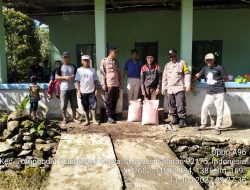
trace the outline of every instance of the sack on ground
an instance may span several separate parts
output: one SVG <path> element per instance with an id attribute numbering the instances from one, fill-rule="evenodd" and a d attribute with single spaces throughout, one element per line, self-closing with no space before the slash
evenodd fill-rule
<path id="1" fill-rule="evenodd" d="M 157 125 L 159 124 L 158 107 L 159 107 L 159 100 L 144 100 L 143 105 L 142 123 L 142 125 L 150 124 Z"/>
<path id="2" fill-rule="evenodd" d="M 128 117 L 127 121 L 130 122 L 136 122 L 141 121 L 142 117 L 142 106 L 140 98 L 139 100 L 130 101 L 130 103 L 128 111 Z"/>

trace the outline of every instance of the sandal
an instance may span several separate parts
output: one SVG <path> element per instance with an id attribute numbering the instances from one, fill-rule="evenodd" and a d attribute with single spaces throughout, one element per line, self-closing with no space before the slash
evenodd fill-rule
<path id="1" fill-rule="evenodd" d="M 66 123 L 67 123 L 65 120 L 61 122 L 61 127 L 64 128 L 66 127 Z"/>
<path id="2" fill-rule="evenodd" d="M 214 133 L 217 135 L 220 135 L 221 133 L 221 132 L 219 128 L 215 128 L 217 129 L 214 129 Z"/>
<path id="3" fill-rule="evenodd" d="M 80 124 L 80 121 L 76 119 L 73 119 L 73 122 L 77 124 Z"/>
<path id="4" fill-rule="evenodd" d="M 201 125 L 199 128 L 199 130 L 202 130 L 206 128 L 206 125 Z"/>

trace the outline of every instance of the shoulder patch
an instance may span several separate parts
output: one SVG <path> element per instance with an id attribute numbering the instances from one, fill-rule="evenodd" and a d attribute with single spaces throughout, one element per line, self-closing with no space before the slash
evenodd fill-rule
<path id="1" fill-rule="evenodd" d="M 189 74 L 190 73 L 189 68 L 187 64 L 187 63 L 184 62 L 183 69 L 184 74 Z"/>

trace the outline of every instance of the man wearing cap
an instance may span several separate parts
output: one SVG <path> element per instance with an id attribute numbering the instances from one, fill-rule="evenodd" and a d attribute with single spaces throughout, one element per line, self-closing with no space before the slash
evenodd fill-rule
<path id="1" fill-rule="evenodd" d="M 57 70 L 56 75 L 56 79 L 61 81 L 60 89 L 60 93 L 61 107 L 63 119 L 62 122 L 62 127 L 65 127 L 66 125 L 66 111 L 68 106 L 68 102 L 70 102 L 71 107 L 73 115 L 73 121 L 77 123 L 79 123 L 79 122 L 76 118 L 76 110 L 78 106 L 77 103 L 77 98 L 75 85 L 75 81 L 76 67 L 72 64 L 70 64 L 70 55 L 68 52 L 64 52 L 62 56 L 63 58 L 63 64 Z"/>
<path id="2" fill-rule="evenodd" d="M 224 81 L 227 81 L 228 79 L 227 75 L 224 70 L 222 66 L 218 65 L 215 64 L 215 59 L 214 54 L 210 53 L 205 56 L 205 61 L 206 65 L 202 68 L 200 72 L 196 74 L 194 79 L 196 80 L 202 76 L 203 75 L 205 75 L 207 84 L 208 84 L 207 90 L 207 94 L 203 103 L 201 113 L 201 126 L 198 128 L 201 130 L 206 128 L 207 122 L 208 110 L 214 103 L 216 101 L 218 102 L 215 105 L 217 113 L 216 127 L 214 131 L 218 136 L 221 132 L 220 131 L 221 123 L 222 125 L 224 106 L 224 95 L 226 91 L 225 85 Z"/>
<path id="3" fill-rule="evenodd" d="M 147 63 L 142 67 L 141 72 L 141 86 L 142 94 L 146 100 L 156 100 L 157 96 L 159 93 L 160 92 L 161 78 L 160 66 L 158 64 L 154 63 L 154 58 L 153 54 L 149 53 L 148 52 L 146 59 Z"/>
<path id="4" fill-rule="evenodd" d="M 132 100 L 137 100 L 139 95 L 140 85 L 140 74 L 142 66 L 142 64 L 138 56 L 138 50 L 136 49 L 132 49 L 131 52 L 131 58 L 127 60 L 124 66 L 124 73 L 123 77 L 125 77 L 127 74 L 128 79 L 127 80 L 127 84 L 128 102 L 129 102 Z"/>
<path id="5" fill-rule="evenodd" d="M 179 127 L 185 127 L 186 125 L 186 106 L 185 91 L 190 91 L 191 82 L 190 78 L 191 78 L 189 70 L 187 65 L 185 61 L 181 60 L 179 61 L 177 58 L 177 51 L 173 49 L 171 49 L 168 53 L 169 61 L 165 66 L 162 79 L 162 93 L 163 95 L 167 95 L 167 99 L 169 108 L 169 112 L 172 116 L 172 120 L 171 123 L 175 125 L 175 124 L 179 124 Z"/>
<path id="6" fill-rule="evenodd" d="M 77 94 L 79 98 L 80 96 L 86 120 L 87 121 L 83 124 L 86 126 L 90 124 L 89 113 L 90 110 L 91 112 L 93 124 L 97 125 L 99 124 L 96 120 L 96 114 L 95 112 L 97 104 L 96 98 L 97 96 L 98 78 L 95 69 L 91 67 L 91 60 L 89 56 L 84 54 L 81 58 L 82 67 L 78 68 L 76 74 L 75 80 L 77 81 Z"/>
<path id="7" fill-rule="evenodd" d="M 101 78 L 102 88 L 104 92 L 105 96 L 105 102 L 106 112 L 108 119 L 108 123 L 112 123 L 111 124 L 115 123 L 114 116 L 119 96 L 120 89 L 122 89 L 123 88 L 122 83 L 121 74 L 118 61 L 116 59 L 118 53 L 118 49 L 115 47 L 111 47 L 109 50 L 109 54 L 107 58 L 102 59 L 100 67 Z"/>

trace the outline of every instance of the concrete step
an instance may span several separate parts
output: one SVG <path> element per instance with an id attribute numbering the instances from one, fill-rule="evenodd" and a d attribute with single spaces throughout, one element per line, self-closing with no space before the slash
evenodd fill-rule
<path id="1" fill-rule="evenodd" d="M 117 139 L 112 143 L 110 137 L 103 134 L 76 134 L 78 135 L 63 134 L 54 160 L 61 163 L 54 163 L 51 170 L 48 183 L 47 190 L 119 190 L 123 189 L 134 190 L 165 190 L 169 189 L 178 190 L 201 190 L 203 189 L 186 168 L 175 155 L 169 147 L 166 142 L 148 137 L 144 137 L 121 139 Z"/>
<path id="2" fill-rule="evenodd" d="M 78 135 L 63 134 L 61 138 L 55 158 L 55 162 L 53 163 L 48 182 L 47 190 L 121 190 L 123 186 L 122 180 L 118 166 L 116 164 L 116 158 L 113 150 L 113 146 L 111 142 L 110 137 L 100 134 L 76 134 Z"/>
<path id="3" fill-rule="evenodd" d="M 121 162 L 119 166 L 122 173 L 125 181 L 126 189 L 133 190 L 139 190 L 137 189 L 146 190 L 201 190 L 203 189 L 200 185 L 186 168 L 180 161 L 168 146 L 166 142 L 145 137 L 146 138 L 136 138 L 116 140 L 114 143 L 115 150 L 117 157 Z"/>

